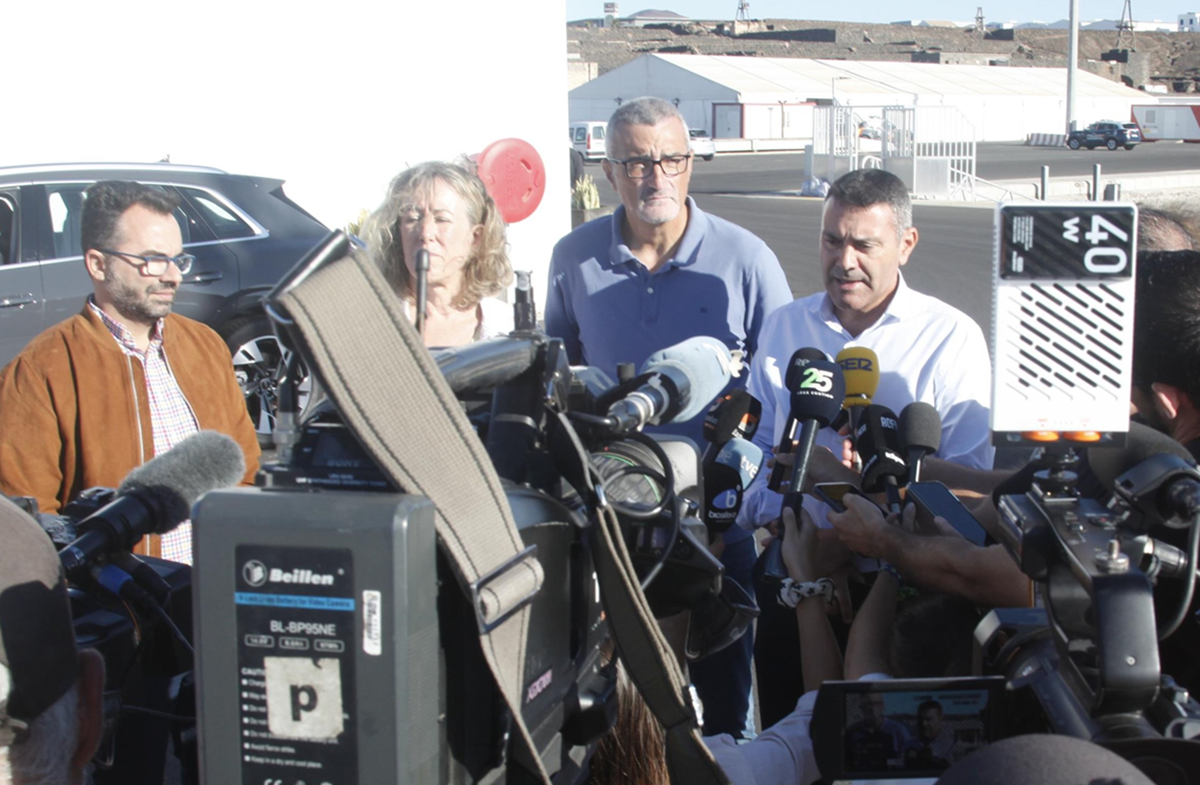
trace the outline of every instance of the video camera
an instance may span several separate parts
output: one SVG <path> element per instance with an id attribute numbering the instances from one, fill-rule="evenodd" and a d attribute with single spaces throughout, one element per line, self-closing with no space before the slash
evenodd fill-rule
<path id="1" fill-rule="evenodd" d="M 504 621 L 486 622 L 479 608 L 490 593 L 502 594 L 520 562 L 514 560 L 464 586 L 452 565 L 433 503 L 416 488 L 399 487 L 364 447 L 365 433 L 351 428 L 331 396 L 313 395 L 304 414 L 296 411 L 295 381 L 302 361 L 329 390 L 278 299 L 329 265 L 353 263 L 351 242 L 335 231 L 281 282 L 266 302 L 281 340 L 293 352 L 281 391 L 280 462 L 264 466 L 258 487 L 211 492 L 195 508 L 195 606 L 202 774 L 207 782 L 418 782 L 535 781 L 538 767 L 518 744 L 514 716 L 488 667 L 480 636 Z M 596 504 L 615 509 L 624 543 L 654 616 L 694 612 L 687 654 L 698 658 L 737 639 L 758 611 L 723 575 L 698 512 L 703 495 L 698 449 L 688 440 L 644 435 L 642 425 L 690 419 L 722 391 L 728 379 L 696 368 L 723 361 L 710 339 L 695 339 L 651 357 L 641 371 L 614 382 L 598 368 L 570 368 L 562 343 L 536 331 L 528 276 L 518 277 L 515 332 L 506 337 L 432 353 L 438 370 L 458 400 L 497 474 L 523 544 L 522 561 L 534 554 L 544 576 L 540 590 L 514 600 L 508 612 L 529 608 L 519 709 L 541 764 L 556 783 L 581 780 L 598 740 L 615 722 L 616 697 L 606 597 L 596 574 Z M 393 385 L 394 408 L 406 407 L 406 388 L 392 380 L 360 379 L 346 386 Z M 440 447 L 416 427 L 408 436 L 432 457 Z"/>

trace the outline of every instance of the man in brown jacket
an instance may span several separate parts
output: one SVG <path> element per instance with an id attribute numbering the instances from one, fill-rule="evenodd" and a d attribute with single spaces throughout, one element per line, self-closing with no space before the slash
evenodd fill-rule
<path id="1" fill-rule="evenodd" d="M 257 470 L 260 449 L 224 342 L 210 327 L 170 312 L 178 287 L 193 258 L 183 253 L 181 232 L 172 212 L 179 206 L 175 196 L 134 182 L 100 182 L 89 188 L 81 222 L 84 262 L 95 290 L 79 314 L 39 334 L 0 374 L 0 493 L 34 497 L 43 512 L 57 512 L 82 491 L 93 486 L 117 487 L 128 472 L 202 428 L 219 431 L 237 440 L 245 453 L 247 472 L 242 482 L 250 485 Z M 190 523 L 162 537 L 162 557 L 191 563 Z M 158 542 L 144 543 L 150 555 L 160 555 Z"/>

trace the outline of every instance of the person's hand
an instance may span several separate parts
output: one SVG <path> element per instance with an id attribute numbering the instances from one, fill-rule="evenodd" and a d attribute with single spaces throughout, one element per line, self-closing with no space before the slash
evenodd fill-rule
<path id="1" fill-rule="evenodd" d="M 782 542 L 782 557 L 792 580 L 799 583 L 810 582 L 816 578 L 815 566 L 817 543 L 816 527 L 805 511 L 801 510 L 801 523 L 797 525 L 795 515 L 790 507 L 785 507 L 782 512 L 782 520 L 785 532 Z"/>
<path id="2" fill-rule="evenodd" d="M 853 494 L 847 494 L 843 499 L 843 503 L 847 508 L 845 512 L 839 513 L 832 510 L 826 516 L 837 531 L 840 539 L 852 551 L 871 557 L 879 558 L 882 553 L 884 536 L 888 525 L 880 509 L 867 498 Z"/>
<path id="3" fill-rule="evenodd" d="M 725 549 L 725 543 L 723 534 L 717 534 L 709 541 L 708 548 L 711 554 L 718 559 L 720 559 Z"/>
<path id="4" fill-rule="evenodd" d="M 891 525 L 896 526 L 902 530 L 914 534 L 921 534 L 920 528 L 916 521 L 916 505 L 911 503 L 904 507 L 900 516 L 897 516 L 893 513 L 889 513 L 886 517 L 887 522 Z"/>
<path id="5" fill-rule="evenodd" d="M 823 446 L 816 446 L 810 455 L 803 490 L 809 494 L 816 483 L 843 482 L 859 487 L 861 480 L 859 473 L 848 467 L 844 460 L 839 460 L 833 453 Z M 768 468 L 773 468 L 776 463 L 789 468 L 784 477 L 789 477 L 797 456 L 793 453 L 776 453 L 767 463 Z"/>
<path id="6" fill-rule="evenodd" d="M 940 536 L 949 536 L 964 539 L 966 538 L 944 518 L 940 516 L 934 516 L 933 521 L 934 525 L 937 529 Z"/>
<path id="7" fill-rule="evenodd" d="M 862 575 L 853 564 L 847 563 L 840 566 L 828 576 L 834 583 L 835 591 L 834 602 L 828 606 L 827 611 L 829 615 L 840 614 L 844 622 L 848 625 L 852 623 L 854 618 L 854 609 L 850 591 L 850 581 L 864 583 Z"/>

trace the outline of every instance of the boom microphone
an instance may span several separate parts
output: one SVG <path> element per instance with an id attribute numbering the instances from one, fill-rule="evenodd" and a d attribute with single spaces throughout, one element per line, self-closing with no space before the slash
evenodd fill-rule
<path id="1" fill-rule="evenodd" d="M 852 436 L 857 433 L 865 408 L 871 405 L 878 386 L 880 375 L 878 357 L 869 347 L 847 347 L 838 353 L 836 360 L 845 378 L 846 395 L 844 407 L 848 417 Z M 854 448 L 858 448 L 856 440 Z"/>
<path id="2" fill-rule="evenodd" d="M 739 438 L 732 438 L 717 450 L 710 460 L 706 460 L 703 467 L 705 497 L 704 518 L 710 534 L 723 533 L 733 524 L 740 510 L 746 490 L 759 471 L 764 457 L 763 451 L 752 442 Z"/>
<path id="3" fill-rule="evenodd" d="M 862 489 L 868 493 L 887 492 L 889 506 L 893 512 L 899 512 L 900 504 L 898 485 L 903 484 L 907 477 L 907 466 L 903 457 L 898 419 L 893 411 L 883 405 L 873 404 L 863 410 L 861 423 L 856 432 L 856 442 L 863 458 L 862 479 Z"/>
<path id="4" fill-rule="evenodd" d="M 202 431 L 182 441 L 172 449 L 131 471 L 121 485 L 114 500 L 79 523 L 77 529 L 82 534 L 60 552 L 60 559 L 68 576 L 106 553 L 130 551 L 144 535 L 167 533 L 189 518 L 192 506 L 204 493 L 237 484 L 245 474 L 245 460 L 241 449 L 232 438 L 214 431 Z"/>
<path id="5" fill-rule="evenodd" d="M 809 364 L 816 361 L 828 362 L 828 356 L 821 350 L 809 346 L 797 350 L 791 357 L 784 375 L 785 388 L 792 394 L 799 389 Z M 789 413 L 776 453 L 781 454 L 791 453 L 799 424 L 796 414 L 789 405 Z M 768 482 L 768 489 L 775 491 L 780 491 L 785 470 L 783 465 L 776 463 Z"/>
<path id="6" fill-rule="evenodd" d="M 908 475 L 908 482 L 919 482 L 921 465 L 924 457 L 936 453 L 940 445 L 942 426 L 937 410 L 931 405 L 922 401 L 913 401 L 900 412 L 899 423 L 901 441 L 907 453 Z"/>
<path id="7" fill-rule="evenodd" d="M 650 355 L 642 366 L 641 375 L 649 377 L 639 388 L 612 404 L 607 413 L 618 432 L 638 431 L 646 425 L 688 421 L 696 417 L 727 386 L 732 374 L 732 359 L 728 348 L 718 339 L 702 336 L 687 340 Z"/>

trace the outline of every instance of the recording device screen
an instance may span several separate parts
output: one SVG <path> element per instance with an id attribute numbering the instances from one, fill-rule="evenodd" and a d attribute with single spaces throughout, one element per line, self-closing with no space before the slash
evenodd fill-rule
<path id="1" fill-rule="evenodd" d="M 932 527 L 932 517 L 943 517 L 956 531 L 969 541 L 978 546 L 983 546 L 988 535 L 981 525 L 959 500 L 940 482 L 918 482 L 907 485 L 906 499 L 913 500 L 917 506 L 918 522 L 927 528 Z"/>
<path id="2" fill-rule="evenodd" d="M 862 491 L 849 483 L 819 483 L 814 486 L 814 493 L 816 497 L 827 504 L 837 512 L 844 512 L 846 508 L 842 500 L 848 494 L 863 495 Z"/>
<path id="3" fill-rule="evenodd" d="M 826 780 L 936 778 L 961 758 L 1003 736 L 1002 723 L 1005 679 L 1001 677 L 839 682 L 826 682 L 819 691 L 812 724 L 812 735 L 819 768 Z"/>

